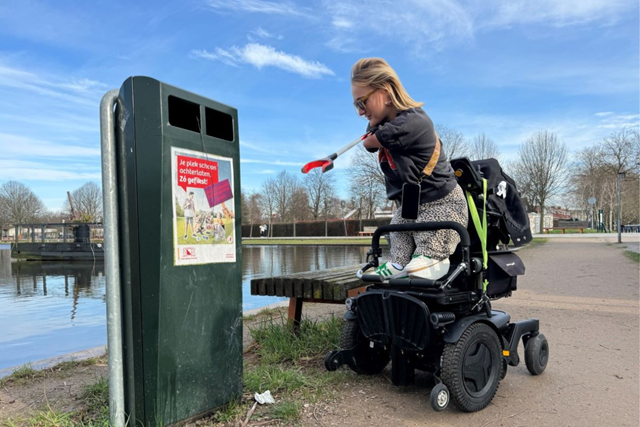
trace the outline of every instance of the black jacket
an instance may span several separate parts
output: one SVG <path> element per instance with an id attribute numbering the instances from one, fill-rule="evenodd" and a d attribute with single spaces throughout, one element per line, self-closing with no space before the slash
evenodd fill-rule
<path id="1" fill-rule="evenodd" d="M 452 169 L 447 159 L 444 148 L 441 146 L 439 158 L 431 176 L 422 176 L 422 171 L 429 161 L 434 151 L 436 144 L 436 135 L 433 123 L 426 113 L 420 108 L 412 108 L 401 112 L 391 121 L 380 124 L 375 131 L 376 138 L 384 148 L 379 151 L 380 166 L 385 176 L 387 196 L 390 200 L 397 200 L 401 203 L 402 191 L 402 184 L 407 183 L 417 183 L 422 178 L 420 203 L 425 203 L 439 199 L 450 193 L 455 187 L 457 183 Z"/>

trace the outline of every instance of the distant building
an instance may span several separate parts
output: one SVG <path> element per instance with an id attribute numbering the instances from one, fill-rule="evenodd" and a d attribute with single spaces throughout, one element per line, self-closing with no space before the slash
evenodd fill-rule
<path id="1" fill-rule="evenodd" d="M 379 207 L 374 211 L 374 218 L 377 219 L 392 218 L 395 210 L 395 204 L 392 202 L 382 207 L 383 208 Z"/>
<path id="2" fill-rule="evenodd" d="M 579 219 L 581 215 L 577 215 L 578 211 L 555 206 L 548 207 L 545 207 L 544 222 L 543 228 L 549 228 L 556 227 L 559 221 L 573 220 L 575 218 Z M 528 213 L 531 229 L 535 232 L 539 231 L 540 215 L 536 208 L 536 212 Z"/>
<path id="3" fill-rule="evenodd" d="M 531 230 L 535 233 L 535 232 L 539 232 L 540 226 L 540 214 L 536 212 L 531 212 L 533 213 L 528 213 L 529 221 Z M 545 213 L 544 218 L 543 224 L 543 228 L 553 228 L 553 218 L 554 220 L 553 214 L 549 213 Z"/>

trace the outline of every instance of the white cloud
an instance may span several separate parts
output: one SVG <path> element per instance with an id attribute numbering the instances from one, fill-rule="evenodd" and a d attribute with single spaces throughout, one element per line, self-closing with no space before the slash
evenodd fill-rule
<path id="1" fill-rule="evenodd" d="M 74 78 L 69 81 L 61 82 L 57 84 L 58 87 L 63 88 L 69 89 L 75 92 L 84 93 L 94 93 L 97 91 L 101 93 L 105 92 L 109 87 L 104 83 L 84 78 L 78 79 Z"/>
<path id="2" fill-rule="evenodd" d="M 66 165 L 66 167 L 55 168 L 49 163 L 45 163 L 30 161 L 6 160 L 0 159 L 0 180 L 39 181 L 92 180 L 101 180 L 101 172 L 98 167 L 98 171 L 83 170 L 73 167 L 74 165 Z"/>
<path id="3" fill-rule="evenodd" d="M 247 12 L 271 14 L 286 15 L 301 15 L 304 13 L 290 2 L 276 2 L 257 0 L 207 0 L 206 4 L 210 7 L 217 10 L 222 10 L 243 11 Z"/>
<path id="4" fill-rule="evenodd" d="M 369 50 L 371 37 L 362 37 L 362 33 L 379 36 L 390 41 L 398 41 L 413 47 L 418 52 L 441 50 L 448 45 L 474 41 L 477 31 L 488 31 L 518 26 L 523 27 L 534 25 L 561 27 L 590 24 L 613 25 L 629 12 L 633 12 L 637 6 L 637 2 L 626 0 L 508 0 L 408 0 L 392 3 L 387 0 L 371 0 L 364 2 L 357 0 L 322 0 L 322 9 L 326 11 L 321 19 L 330 23 L 327 46 L 342 51 Z M 346 42 L 341 41 L 346 37 L 359 39 L 359 46 L 353 46 L 353 39 Z M 316 11 L 317 16 L 323 15 Z"/>
<path id="5" fill-rule="evenodd" d="M 472 0 L 468 2 L 468 9 L 473 12 L 479 27 L 507 27 L 520 24 L 541 24 L 559 27 L 575 25 L 580 25 L 597 22 L 607 25 L 612 25 L 627 11 L 635 7 L 634 2 L 622 0 L 539 0 L 534 2 L 526 0 L 511 0 L 507 2 L 500 0 Z"/>
<path id="6" fill-rule="evenodd" d="M 254 40 L 254 36 L 258 38 L 265 39 L 271 39 L 271 38 L 279 40 L 283 40 L 285 38 L 281 35 L 274 35 L 265 30 L 261 27 L 258 27 L 258 28 L 252 31 L 248 34 L 248 38 L 252 41 Z"/>
<path id="7" fill-rule="evenodd" d="M 273 47 L 254 43 L 250 43 L 240 48 L 235 46 L 228 50 L 216 48 L 215 52 L 209 52 L 205 50 L 195 50 L 191 52 L 191 56 L 212 60 L 219 60 L 230 65 L 236 65 L 240 63 L 250 64 L 260 69 L 264 67 L 270 66 L 274 67 L 310 78 L 319 78 L 325 75 L 334 76 L 334 72 L 325 65 L 316 61 L 308 61 L 298 56 L 275 50 Z"/>
<path id="8" fill-rule="evenodd" d="M 107 86 L 105 84 L 92 80 L 84 78 L 63 78 L 49 75 L 45 77 L 37 73 L 16 68 L 0 63 L 0 87 L 5 87 L 21 91 L 27 91 L 39 95 L 80 104 L 89 105 L 95 105 L 95 99 L 103 92 Z"/>
<path id="9" fill-rule="evenodd" d="M 337 17 L 333 19 L 332 24 L 334 27 L 341 28 L 350 28 L 354 27 L 354 23 L 350 20 L 345 18 L 346 17 Z"/>
<path id="10" fill-rule="evenodd" d="M 99 147 L 91 147 L 63 144 L 59 144 L 48 141 L 16 135 L 4 133 L 0 133 L 0 158 L 42 158 L 46 157 L 55 158 L 65 158 L 94 157 L 98 161 L 100 157 L 100 151 Z"/>
<path id="11" fill-rule="evenodd" d="M 600 94 L 609 95 L 615 93 L 624 94 L 638 92 L 638 69 L 629 61 L 591 63 L 581 58 L 569 57 L 559 58 L 553 61 L 547 61 L 543 56 L 537 57 L 532 56 L 527 58 L 506 57 L 483 63 L 473 65 L 473 78 L 478 84 L 502 88 L 511 86 L 533 88 L 558 93 L 575 94 Z"/>
<path id="12" fill-rule="evenodd" d="M 10 114 L 0 113 L 0 127 L 3 120 L 14 125 L 22 123 L 27 125 L 30 130 L 39 129 L 44 130 L 50 134 L 63 132 L 68 135 L 78 135 L 79 132 L 96 134 L 99 130 L 99 119 L 96 114 L 93 117 L 56 111 L 51 113 L 49 117 L 43 117 L 37 114 L 30 115 Z M 1 103 L 0 107 L 6 107 L 7 103 Z M 7 107 L 4 111 L 10 110 Z"/>
<path id="13" fill-rule="evenodd" d="M 255 144 L 246 142 L 246 141 L 241 140 L 240 143 L 241 148 L 245 147 L 249 149 L 263 153 L 274 154 L 278 154 L 279 152 L 278 151 L 273 149 L 274 148 L 269 148 L 263 145 Z"/>
<path id="14" fill-rule="evenodd" d="M 371 47 L 364 43 L 371 41 L 370 37 L 363 38 L 361 33 L 374 34 L 390 40 L 399 41 L 414 47 L 415 51 L 423 51 L 423 47 L 427 45 L 432 49 L 440 49 L 446 42 L 473 39 L 473 21 L 470 13 L 455 0 L 432 0 L 428 2 L 421 0 L 407 0 L 401 3 L 391 3 L 387 0 L 371 0 L 367 2 L 352 0 L 323 0 L 323 8 L 329 16 L 326 20 L 332 23 L 329 46 L 341 51 L 352 51 L 358 49 L 353 44 L 353 39 L 346 43 L 341 43 L 341 39 L 356 37 L 360 40 L 360 50 Z"/>
<path id="15" fill-rule="evenodd" d="M 267 164 L 277 166 L 301 166 L 304 165 L 300 162 L 289 162 L 277 160 L 261 160 L 241 158 L 241 163 L 252 164 Z"/>
<path id="16" fill-rule="evenodd" d="M 599 116 L 601 120 L 597 127 L 604 129 L 619 130 L 623 128 L 634 128 L 640 126 L 640 114 L 617 114 L 611 113 L 603 116 Z M 598 116 L 599 113 L 595 115 Z"/>

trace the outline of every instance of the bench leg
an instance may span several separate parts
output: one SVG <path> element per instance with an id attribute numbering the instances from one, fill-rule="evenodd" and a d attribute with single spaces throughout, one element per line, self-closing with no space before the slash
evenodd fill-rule
<path id="1" fill-rule="evenodd" d="M 299 328 L 301 320 L 302 308 L 303 301 L 301 298 L 291 297 L 289 302 L 288 317 L 289 321 L 291 321 L 296 333 Z"/>

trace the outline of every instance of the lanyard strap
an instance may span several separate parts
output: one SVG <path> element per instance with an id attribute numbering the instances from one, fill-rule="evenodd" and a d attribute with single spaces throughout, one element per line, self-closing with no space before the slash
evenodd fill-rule
<path id="1" fill-rule="evenodd" d="M 439 138 L 436 132 L 436 145 L 433 153 L 429 161 L 425 167 L 422 172 L 423 175 L 428 177 L 432 174 L 434 169 L 436 166 L 439 159 L 441 148 Z"/>
<path id="2" fill-rule="evenodd" d="M 472 220 L 482 245 L 483 263 L 484 269 L 487 269 L 488 261 L 488 257 L 486 245 L 487 241 L 487 225 L 486 206 L 487 186 L 487 182 L 484 178 L 482 179 L 483 185 L 483 196 L 482 217 L 482 221 L 480 218 L 475 203 L 471 194 L 467 191 L 465 191 Z"/>

